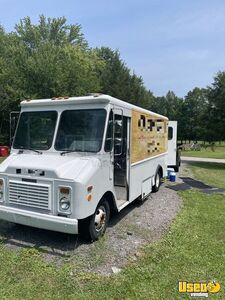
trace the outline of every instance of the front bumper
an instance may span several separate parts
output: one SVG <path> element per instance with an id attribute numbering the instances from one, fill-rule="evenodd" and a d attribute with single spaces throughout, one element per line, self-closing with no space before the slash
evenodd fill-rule
<path id="1" fill-rule="evenodd" d="M 71 219 L 64 217 L 55 216 L 43 214 L 25 210 L 13 208 L 12 207 L 0 206 L 0 219 L 15 223 L 34 227 L 44 229 L 55 231 L 72 234 L 78 234 L 78 220 L 76 219 Z"/>

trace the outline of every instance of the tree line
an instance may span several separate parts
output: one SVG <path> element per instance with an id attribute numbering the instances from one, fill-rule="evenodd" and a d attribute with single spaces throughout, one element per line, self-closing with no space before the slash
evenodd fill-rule
<path id="1" fill-rule="evenodd" d="M 60 18 L 47 18 L 41 15 L 38 24 L 33 24 L 28 16 L 17 23 L 13 32 L 7 32 L 0 26 L 0 144 L 9 144 L 9 112 L 18 110 L 20 101 L 24 99 L 38 99 L 62 96 L 75 96 L 86 95 L 92 92 L 104 93 L 164 115 L 170 119 L 178 121 L 178 139 L 182 141 L 189 140 L 216 141 L 225 140 L 225 72 L 218 72 L 211 86 L 204 88 L 195 88 L 183 98 L 177 97 L 173 91 L 169 91 L 164 97 L 155 97 L 152 92 L 145 87 L 142 78 L 130 70 L 126 63 L 121 59 L 119 51 L 110 49 L 109 47 L 91 48 L 82 33 L 80 24 L 69 25 L 64 17 Z"/>

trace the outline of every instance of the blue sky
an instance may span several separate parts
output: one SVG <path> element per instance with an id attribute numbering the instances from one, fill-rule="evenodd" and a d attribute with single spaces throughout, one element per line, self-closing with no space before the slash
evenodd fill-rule
<path id="1" fill-rule="evenodd" d="M 82 30 L 91 47 L 107 46 L 119 50 L 123 59 L 131 70 L 143 77 L 145 86 L 158 96 L 166 94 L 168 90 L 172 90 L 179 96 L 183 96 L 196 86 L 203 87 L 211 84 L 216 73 L 220 70 L 225 70 L 225 1 L 221 0 L 163 0 L 126 0 L 122 1 L 102 0 L 66 0 L 62 1 L 56 0 L 0 0 L 0 23 L 8 31 L 13 30 L 16 23 L 25 16 L 30 16 L 32 21 L 36 23 L 40 14 L 50 17 L 65 16 L 69 23 L 77 23 L 82 26 Z"/>

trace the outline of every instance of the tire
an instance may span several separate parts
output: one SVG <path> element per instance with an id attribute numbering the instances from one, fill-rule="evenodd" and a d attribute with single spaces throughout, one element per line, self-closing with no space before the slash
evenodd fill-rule
<path id="1" fill-rule="evenodd" d="M 78 227 L 79 233 L 84 240 L 91 242 L 93 242 L 97 240 L 102 236 L 103 236 L 105 232 L 109 222 L 110 214 L 110 208 L 108 202 L 104 199 L 105 200 L 101 200 L 96 209 L 95 213 L 91 216 L 83 220 L 79 220 Z"/>
<path id="2" fill-rule="evenodd" d="M 179 165 L 175 166 L 174 165 L 174 170 L 175 172 L 179 172 Z"/>
<path id="3" fill-rule="evenodd" d="M 161 183 L 161 172 L 158 170 L 155 176 L 155 184 L 152 188 L 152 192 L 154 193 L 158 191 L 160 187 Z"/>

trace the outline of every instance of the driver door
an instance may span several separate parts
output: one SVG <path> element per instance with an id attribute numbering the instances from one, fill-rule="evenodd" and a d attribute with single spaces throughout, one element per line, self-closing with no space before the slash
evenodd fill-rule
<path id="1" fill-rule="evenodd" d="M 129 136 L 130 118 L 123 115 L 122 109 L 114 109 L 114 144 L 113 161 L 114 185 L 118 201 L 125 201 L 129 200 L 129 171 L 128 173 L 130 160 L 129 153 L 129 146 L 130 140 Z"/>

